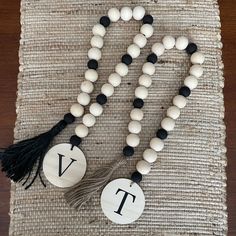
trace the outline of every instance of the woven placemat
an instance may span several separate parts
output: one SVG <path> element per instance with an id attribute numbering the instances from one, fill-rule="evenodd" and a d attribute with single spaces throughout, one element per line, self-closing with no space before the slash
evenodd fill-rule
<path id="1" fill-rule="evenodd" d="M 124 145 L 131 106 L 138 77 L 141 73 L 141 67 L 153 43 L 160 42 L 162 37 L 167 34 L 176 36 L 185 35 L 195 42 L 206 56 L 203 76 L 199 81 L 199 86 L 192 94 L 176 123 L 176 129 L 170 134 L 163 151 L 159 153 L 160 161 L 154 165 L 149 175 L 145 177 L 141 184 L 146 196 L 146 208 L 141 218 L 131 225 L 117 225 L 112 223 L 103 215 L 99 202 L 99 193 L 78 212 L 68 207 L 63 197 L 63 190 L 53 186 L 44 178 L 48 188 L 43 187 L 38 179 L 27 192 L 21 185 L 12 184 L 11 197 L 11 214 L 10 236 L 54 236 L 62 235 L 66 236 L 85 235 L 93 236 L 104 235 L 108 236 L 129 235 L 135 236 L 168 235 L 226 235 L 227 229 L 226 196 L 226 179 L 225 170 L 226 162 L 224 141 L 225 137 L 223 94 L 222 90 L 224 83 L 222 70 L 219 8 L 216 0 L 146 0 L 134 1 L 116 0 L 21 0 L 21 15 L 22 31 L 20 45 L 20 70 L 18 84 L 17 117 L 15 132 L 15 141 L 28 138 L 47 130 L 60 119 L 76 99 L 86 66 L 88 51 L 92 34 L 92 27 L 110 7 L 114 7 L 143 5 L 154 17 L 155 32 L 140 56 L 130 67 L 130 73 L 123 80 L 121 85 L 105 107 L 103 115 L 97 119 L 97 124 L 91 130 L 90 134 L 82 144 L 88 163 L 88 174 L 119 156 Z M 136 162 L 141 156 L 150 139 L 154 134 L 172 99 L 183 82 L 189 68 L 189 61 L 186 54 L 172 50 L 164 55 L 156 66 L 156 73 L 153 77 L 153 84 L 144 108 L 145 115 L 141 137 L 141 144 L 136 150 L 134 158 L 130 160 L 128 166 L 117 172 L 114 177 L 129 177 L 133 170 Z M 92 96 L 93 100 L 123 54 L 139 30 L 140 22 L 124 22 L 120 21 L 109 28 L 105 38 L 105 44 L 99 70 L 99 79 L 96 84 L 96 88 Z M 54 143 L 68 142 L 69 138 L 79 120 L 64 131 L 55 139 Z"/>

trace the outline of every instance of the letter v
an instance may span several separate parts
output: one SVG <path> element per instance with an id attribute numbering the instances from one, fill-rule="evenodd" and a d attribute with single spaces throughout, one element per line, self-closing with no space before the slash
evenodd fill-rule
<path id="1" fill-rule="evenodd" d="M 75 159 L 71 158 L 70 157 L 71 161 L 70 163 L 64 170 L 63 172 L 62 169 L 62 157 L 64 157 L 64 155 L 58 153 L 59 159 L 59 176 L 60 178 L 71 165 L 74 161 L 77 161 Z"/>

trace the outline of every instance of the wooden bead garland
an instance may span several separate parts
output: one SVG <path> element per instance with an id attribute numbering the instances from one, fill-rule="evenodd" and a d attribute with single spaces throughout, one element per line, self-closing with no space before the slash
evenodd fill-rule
<path id="1" fill-rule="evenodd" d="M 45 156 L 45 160 L 43 161 L 44 150 L 34 151 L 40 155 L 39 161 L 35 158 L 31 167 L 38 162 L 38 167 L 35 176 L 31 182 L 26 188 L 30 187 L 34 181 L 38 174 L 43 185 L 44 184 L 40 175 L 40 168 L 43 162 L 44 173 L 50 182 L 59 187 L 73 187 L 64 194 L 70 205 L 76 208 L 81 207 L 85 202 L 89 200 L 92 194 L 104 186 L 109 180 L 113 172 L 118 168 L 126 163 L 126 159 L 134 155 L 134 148 L 138 146 L 140 142 L 139 134 L 142 130 L 141 123 L 145 113 L 140 109 L 144 106 L 144 101 L 148 96 L 148 89 L 152 83 L 151 77 L 155 72 L 155 64 L 160 56 L 166 51 L 175 47 L 179 50 L 185 50 L 190 56 L 191 65 L 188 76 L 184 79 L 184 86 L 180 87 L 179 94 L 173 98 L 173 105 L 167 109 L 166 116 L 162 120 L 155 137 L 150 140 L 148 148 L 143 151 L 143 159 L 136 162 L 136 171 L 132 172 L 131 179 L 117 179 L 109 183 L 104 189 L 101 196 L 101 204 L 105 215 L 115 223 L 124 224 L 130 223 L 138 219 L 144 209 L 145 203 L 144 193 L 138 184 L 143 179 L 142 176 L 148 174 L 151 170 L 151 166 L 158 158 L 158 152 L 162 151 L 164 147 L 164 141 L 175 126 L 176 122 L 180 115 L 181 111 L 187 104 L 187 98 L 198 85 L 198 78 L 202 77 L 203 71 L 202 64 L 204 63 L 205 57 L 198 49 L 196 44 L 192 43 L 185 37 L 181 36 L 176 39 L 172 36 L 168 35 L 162 38 L 162 43 L 154 43 L 151 51 L 142 67 L 143 74 L 138 79 L 139 85 L 135 90 L 135 98 L 133 102 L 134 107 L 130 112 L 130 116 L 131 120 L 128 125 L 128 129 L 129 133 L 126 138 L 126 145 L 123 149 L 123 157 L 111 165 L 97 172 L 90 178 L 84 180 L 77 184 L 82 178 L 86 170 L 86 160 L 81 150 L 77 146 L 73 154 L 73 148 L 81 143 L 82 139 L 89 134 L 89 128 L 95 125 L 97 117 L 103 113 L 103 106 L 107 101 L 108 97 L 112 96 L 115 90 L 114 88 L 120 85 L 122 77 L 126 76 L 129 71 L 128 67 L 132 62 L 136 58 L 140 55 L 141 49 L 147 44 L 147 39 L 153 35 L 153 19 L 151 15 L 145 15 L 145 9 L 141 6 L 137 6 L 133 10 L 129 7 L 123 7 L 120 11 L 116 8 L 111 8 L 108 12 L 108 16 L 101 17 L 99 22 L 92 28 L 93 36 L 90 41 L 91 47 L 88 51 L 88 56 L 89 60 L 87 64 L 88 68 L 84 74 L 85 80 L 80 84 L 81 92 L 77 98 L 77 103 L 72 105 L 68 114 L 49 131 L 38 136 L 34 139 L 39 143 L 46 139 L 43 149 L 46 149 L 53 137 L 66 127 L 67 124 L 73 123 L 76 117 L 82 117 L 82 123 L 77 125 L 75 129 L 75 135 L 71 136 L 70 140 L 71 146 L 67 144 L 55 145 Z M 98 80 L 98 72 L 97 74 L 98 62 L 102 56 L 101 50 L 104 44 L 103 38 L 106 33 L 106 28 L 113 22 L 117 22 L 120 18 L 125 21 L 129 21 L 132 17 L 136 20 L 142 20 L 143 24 L 140 29 L 140 33 L 135 36 L 132 44 L 128 46 L 126 54 L 122 56 L 121 61 L 115 67 L 115 72 L 109 75 L 108 80 L 101 88 L 101 92 L 96 98 L 96 102 L 90 104 L 91 99 L 89 94 L 93 91 L 94 87 L 93 83 Z M 8 176 L 15 181 L 20 181 L 28 174 L 25 183 L 26 183 L 31 173 L 29 166 L 22 170 L 24 174 L 14 173 L 14 161 L 8 162 L 4 156 L 2 159 L 3 170 L 7 172 Z M 30 152 L 30 145 L 37 147 L 37 145 L 31 143 L 34 138 L 19 143 L 7 149 L 6 153 L 14 153 L 21 145 L 25 153 Z M 121 204 L 116 211 L 110 211 L 110 200 L 120 191 L 125 193 Z M 135 208 L 129 205 L 126 218 L 121 219 L 114 214 L 122 215 L 121 211 L 128 195 L 132 197 L 134 202 L 137 197 Z M 65 182 L 60 178 L 75 161 L 78 167 L 79 175 L 74 167 L 73 171 L 75 176 L 68 174 Z M 67 165 L 63 168 L 62 161 L 69 149 L 71 156 Z M 56 166 L 59 170 L 59 176 L 55 176 L 52 170 Z M 85 106 L 89 106 L 89 113 L 84 114 Z M 55 163 L 54 155 L 59 158 L 59 165 Z M 122 187 L 115 192 L 117 185 Z M 16 164 L 21 167 L 18 162 Z M 132 193 L 126 191 L 133 191 Z M 23 162 L 27 163 L 24 159 Z"/>
<path id="2" fill-rule="evenodd" d="M 41 176 L 41 167 L 45 158 L 45 154 L 53 138 L 58 134 L 69 124 L 73 123 L 76 117 L 82 117 L 83 123 L 78 125 L 75 130 L 75 135 L 71 136 L 70 141 L 72 150 L 64 150 L 63 156 L 60 152 L 53 160 L 58 161 L 62 164 L 58 165 L 60 169 L 59 173 L 64 173 L 69 167 L 69 166 L 76 161 L 68 157 L 73 149 L 81 143 L 82 139 L 88 135 L 89 128 L 95 124 L 96 120 L 95 116 L 100 116 L 103 111 L 103 105 L 107 102 L 107 98 L 114 93 L 114 87 L 119 86 L 122 77 L 126 76 L 128 73 L 128 65 L 132 63 L 133 59 L 137 58 L 140 53 L 140 49 L 146 45 L 147 40 L 153 33 L 153 29 L 152 25 L 153 19 L 151 15 L 145 15 L 145 9 L 140 6 L 136 6 L 133 10 L 129 7 L 124 7 L 120 10 L 116 8 L 112 8 L 107 12 L 108 16 L 102 16 L 99 21 L 92 29 L 93 36 L 90 41 L 91 47 L 88 51 L 88 56 L 89 60 L 87 64 L 88 69 L 84 73 L 85 80 L 81 83 L 80 88 L 81 92 L 77 98 L 77 103 L 73 104 L 70 109 L 70 113 L 66 114 L 61 120 L 48 131 L 37 136 L 14 144 L 4 150 L 1 155 L 2 170 L 6 172 L 7 176 L 17 183 L 25 179 L 22 185 L 24 185 L 30 180 L 30 182 L 25 188 L 29 188 L 38 176 L 43 185 L 46 186 Z M 94 89 L 94 82 L 96 82 L 98 78 L 97 67 L 98 69 L 98 62 L 102 56 L 102 52 L 101 50 L 104 44 L 103 38 L 106 33 L 106 29 L 111 23 L 119 20 L 120 18 L 125 21 L 129 21 L 132 17 L 136 20 L 141 20 L 143 24 L 138 35 L 134 37 L 133 41 L 127 50 L 127 53 L 121 58 L 121 62 L 115 66 L 115 73 L 113 73 L 109 76 L 108 83 L 102 86 L 102 91 L 96 98 L 96 102 L 90 105 L 89 109 L 90 113 L 90 116 L 83 117 L 84 113 L 84 107 L 89 105 L 91 101 L 90 94 Z M 62 160 L 69 160 L 66 166 L 63 166 Z M 34 176 L 31 180 L 29 178 L 33 172 Z M 36 173 L 32 171 L 36 165 Z M 63 145 L 63 147 L 68 148 L 68 145 Z M 82 166 L 86 169 L 86 164 Z M 82 160 L 75 160 L 79 162 Z M 82 170 L 81 173 L 86 171 Z M 71 182 L 77 182 L 75 180 Z M 64 186 L 63 184 L 59 186 Z"/>
<path id="3" fill-rule="evenodd" d="M 150 139 L 150 145 L 151 149 L 147 148 L 143 153 L 143 160 L 138 161 L 136 165 L 136 169 L 140 174 L 144 175 L 149 173 L 151 167 L 149 163 L 154 163 L 157 159 L 157 153 L 164 148 L 164 143 L 161 139 L 166 137 L 160 136 L 159 130 L 157 133 L 157 137 Z M 173 105 L 167 109 L 167 117 L 163 118 L 161 125 L 163 131 L 164 129 L 166 133 L 173 130 L 175 125 L 175 121 L 180 115 L 180 110 L 186 106 L 187 101 L 184 95 L 176 95 L 173 99 Z M 187 53 L 192 55 L 191 56 L 190 60 L 193 65 L 190 68 L 190 75 L 185 78 L 184 83 L 188 90 L 192 90 L 196 88 L 198 83 L 198 78 L 202 76 L 203 70 L 200 65 L 204 62 L 205 58 L 203 54 L 199 52 L 190 53 L 187 49 Z M 189 43 L 188 39 L 182 36 L 173 41 L 174 38 L 171 36 L 167 36 L 163 38 L 163 46 L 159 43 L 154 44 L 152 47 L 152 51 L 157 53 L 158 55 L 162 55 L 164 51 L 164 48 L 169 49 L 174 48 L 174 44 L 178 50 L 184 50 L 188 47 Z M 130 178 L 134 181 L 137 182 L 136 178 Z M 186 95 L 189 96 L 189 94 Z"/>
<path id="4" fill-rule="evenodd" d="M 114 91 L 114 88 L 120 85 L 122 77 L 126 76 L 129 70 L 128 65 L 136 58 L 140 55 L 140 49 L 144 47 L 147 42 L 147 38 L 151 37 L 153 33 L 153 28 L 151 24 L 152 23 L 144 22 L 140 29 L 140 33 L 134 37 L 133 42 L 127 49 L 127 54 L 122 57 L 122 62 L 118 63 L 115 67 L 115 73 L 110 74 L 108 78 L 108 82 L 103 85 L 101 89 L 101 94 L 105 95 L 107 98 L 113 95 Z M 145 16 L 145 9 L 140 6 L 136 6 L 133 10 L 129 7 L 122 7 L 120 11 L 116 8 L 111 8 L 108 12 L 108 17 L 111 22 L 117 22 L 120 18 L 125 21 L 129 21 L 132 17 L 136 20 L 142 20 Z M 94 35 L 91 40 L 91 44 L 92 48 L 89 49 L 88 56 L 90 59 L 98 61 L 101 57 L 101 52 L 100 50 L 103 46 L 103 38 L 106 34 L 106 30 L 104 26 L 100 24 L 96 24 L 92 30 Z M 84 81 L 81 85 L 82 96 L 79 93 L 77 101 L 83 106 L 89 105 L 90 99 L 89 93 L 93 92 L 93 86 L 91 83 L 93 83 L 98 79 L 98 75 L 95 69 L 88 69 L 85 73 L 85 80 L 91 82 L 89 83 Z M 143 84 L 139 84 L 142 85 L 136 89 L 136 95 L 142 99 L 146 98 L 148 94 L 146 87 L 149 87 L 151 84 L 151 78 L 147 79 L 147 81 L 144 76 L 139 80 L 143 80 Z M 96 117 L 101 115 L 103 111 L 102 105 L 106 103 L 102 102 L 103 104 L 94 103 L 90 105 L 89 110 L 92 115 Z M 152 75 L 155 71 L 153 64 L 148 61 L 143 67 L 143 71 L 145 71 L 146 75 Z M 140 111 L 134 110 L 131 115 L 138 120 L 142 119 L 143 115 Z M 84 129 L 83 125 L 75 128 L 77 129 L 76 135 L 81 138 L 84 138 L 85 132 L 78 132 L 79 127 Z M 82 108 L 81 107 L 79 115 L 82 116 Z M 86 122 L 82 124 L 86 125 Z M 86 92 L 88 96 L 85 95 Z M 151 17 L 149 14 L 149 18 Z M 83 137 L 79 136 L 82 135 Z"/>
<path id="5" fill-rule="evenodd" d="M 159 57 L 166 51 L 175 47 L 179 50 L 186 50 L 187 54 L 191 55 L 190 59 L 193 64 L 188 72 L 191 74 L 184 79 L 184 85 L 179 90 L 179 94 L 173 97 L 173 105 L 168 108 L 166 113 L 166 117 L 163 118 L 155 137 L 150 140 L 149 147 L 143 151 L 143 160 L 138 161 L 136 165 L 136 170 L 132 173 L 130 182 L 126 178 L 127 182 L 114 187 L 114 185 L 118 183 L 118 179 L 111 181 L 104 189 L 101 196 L 101 204 L 104 214 L 111 220 L 116 223 L 123 224 L 132 222 L 140 216 L 142 212 L 141 208 L 134 219 L 131 212 L 135 211 L 129 203 L 127 207 L 127 221 L 122 221 L 119 217 L 114 214 L 118 212 L 112 210 L 112 205 L 109 199 L 116 199 L 115 192 L 108 191 L 109 188 L 114 188 L 125 187 L 129 182 L 130 184 L 130 191 L 132 191 L 132 182 L 138 184 L 143 179 L 141 175 L 147 175 L 151 170 L 151 164 L 155 162 L 158 158 L 158 153 L 164 149 L 164 141 L 170 132 L 174 129 L 176 120 L 179 118 L 181 111 L 187 104 L 187 97 L 191 94 L 191 90 L 195 89 L 198 82 L 198 78 L 202 75 L 203 71 L 201 65 L 205 59 L 202 53 L 196 52 L 197 47 L 194 43 L 189 43 L 188 39 L 182 36 L 176 39 L 172 36 L 165 36 L 162 41 L 164 43 L 155 43 L 152 47 L 152 53 L 148 57 L 142 68 L 143 73 L 139 78 L 139 85 L 135 90 L 135 98 L 133 103 L 134 107 L 130 112 L 130 116 L 131 120 L 128 125 L 128 129 L 129 133 L 126 139 L 126 145 L 123 149 L 124 158 L 119 159 L 109 167 L 105 167 L 99 171 L 101 176 L 97 176 L 96 173 L 91 178 L 85 179 L 65 193 L 66 199 L 73 208 L 78 208 L 88 200 L 92 194 L 102 187 L 108 182 L 111 175 L 119 166 L 125 164 L 124 160 L 134 155 L 134 148 L 138 146 L 140 142 L 139 134 L 141 131 L 141 121 L 144 115 L 141 109 L 144 104 L 143 100 L 147 98 L 148 94 L 148 88 L 152 84 L 151 77 L 155 72 L 155 64 L 157 60 L 157 53 Z M 143 197 L 139 189 L 136 196 L 138 200 Z M 100 183 L 94 183 L 98 177 L 100 179 Z M 106 205 L 109 200 L 110 210 Z M 97 186 L 95 190 L 93 188 L 92 183 Z M 83 189 L 82 193 L 80 195 L 80 189 Z M 137 184 L 133 186 L 137 189 Z M 122 182 L 126 181 L 122 178 Z"/>
<path id="6" fill-rule="evenodd" d="M 158 157 L 157 154 L 159 152 L 164 148 L 164 144 L 163 139 L 166 139 L 168 132 L 172 131 L 175 125 L 175 121 L 180 115 L 180 109 L 184 108 L 187 102 L 186 98 L 190 95 L 192 89 L 196 88 L 197 84 L 197 79 L 201 76 L 203 71 L 199 64 L 202 64 L 204 61 L 204 55 L 198 52 L 197 56 L 195 51 L 195 56 L 191 57 L 191 61 L 194 65 L 190 68 L 190 74 L 193 75 L 187 77 L 184 82 L 185 86 L 181 87 L 179 91 L 179 95 L 176 95 L 173 100 L 173 105 L 167 109 L 167 117 L 163 118 L 161 122 L 161 129 L 159 129 L 157 133 L 157 137 L 152 138 L 150 141 L 150 148 L 147 148 L 143 153 L 143 160 L 138 161 L 136 164 L 136 171 L 132 173 L 131 180 L 135 183 L 139 183 L 142 179 L 142 175 L 147 175 L 151 170 L 151 164 L 156 161 Z M 115 197 L 114 192 L 110 191 L 108 195 L 107 191 L 108 185 L 110 188 L 113 186 L 119 189 L 123 185 L 117 183 L 117 180 L 113 180 L 105 187 L 102 193 L 101 198 L 101 206 L 105 215 L 111 220 L 116 223 L 121 224 L 125 224 L 119 220 L 123 219 L 115 215 L 116 211 L 112 212 L 112 204 L 109 205 L 111 209 L 107 209 L 104 206 L 108 200 L 106 196 L 112 199 Z M 140 141 L 137 135 L 131 132 L 133 131 L 130 127 L 131 122 L 137 122 L 132 120 L 129 124 L 128 129 L 130 133 L 127 137 L 126 142 L 128 146 L 125 147 L 125 149 L 136 147 Z M 136 206 L 127 203 L 127 211 L 125 217 L 128 219 L 124 223 L 130 223 L 140 216 L 143 212 L 141 210 L 136 213 L 136 218 L 134 219 L 133 215 L 134 210 Z M 173 46 L 173 37 L 169 36 L 163 38 L 164 48 L 171 49 L 175 44 L 175 40 Z M 179 50 L 183 50 L 186 49 L 188 40 L 182 37 L 182 38 L 178 40 L 179 45 L 178 46 Z M 135 96 L 142 99 L 146 98 L 148 94 L 148 91 L 141 90 L 137 92 L 138 87 L 135 91 Z M 134 196 L 138 199 L 143 197 L 141 193 L 137 192 Z M 131 110 L 131 119 L 137 120 L 137 117 L 133 116 Z M 150 70 L 143 70 L 143 72 L 148 74 Z M 129 191 L 132 191 L 132 182 L 130 185 Z M 129 157 L 131 154 L 127 155 L 124 151 L 124 155 Z M 162 46 L 158 45 L 158 48 L 162 48 Z M 191 87 L 187 87 L 186 84 L 190 86 Z M 138 141 L 134 142 L 136 138 Z M 119 205 L 122 206 L 123 202 Z M 130 136 L 132 138 L 130 141 Z M 136 132 L 136 129 L 133 130 Z M 195 78 L 193 74 L 196 76 Z M 125 201 L 123 197 L 123 201 Z"/>
<path id="7" fill-rule="evenodd" d="M 145 46 L 147 42 L 147 38 L 151 37 L 153 33 L 153 26 L 149 23 L 143 23 L 140 29 L 140 33 L 135 36 L 132 43 L 128 47 L 126 53 L 122 56 L 121 60 L 122 61 L 115 66 L 115 72 L 109 75 L 108 82 L 102 85 L 100 94 L 96 98 L 96 102 L 90 104 L 91 99 L 90 94 L 94 88 L 94 84 L 98 79 L 98 72 L 97 74 L 98 62 L 102 56 L 101 50 L 104 44 L 103 38 L 106 33 L 106 29 L 110 24 L 112 22 L 116 22 L 120 18 L 125 21 L 129 21 L 133 16 L 135 20 L 142 20 L 145 15 L 145 8 L 139 6 L 132 9 L 128 7 L 124 7 L 119 11 L 115 8 L 110 9 L 108 12 L 108 16 L 101 17 L 99 22 L 92 28 L 93 36 L 90 41 L 91 47 L 88 51 L 88 56 L 89 60 L 87 64 L 88 68 L 84 74 L 85 81 L 81 82 L 81 92 L 77 98 L 77 103 L 72 105 L 70 110 L 72 115 L 75 117 L 82 117 L 82 123 L 77 125 L 75 129 L 75 134 L 70 139 L 72 147 L 77 146 L 81 143 L 82 139 L 86 137 L 89 133 L 89 128 L 95 125 L 97 117 L 103 114 L 103 105 L 107 103 L 108 98 L 113 95 L 115 88 L 120 85 L 122 77 L 126 76 L 129 71 L 129 65 L 134 61 L 132 60 L 140 56 L 141 48 Z M 131 155 L 133 151 L 132 148 L 138 146 L 140 141 L 138 134 L 131 133 L 127 137 L 126 141 L 130 148 L 127 148 L 126 153 Z M 135 90 L 136 97 L 141 100 L 144 99 L 149 95 L 146 87 L 141 85 Z M 143 116 L 143 112 L 135 107 L 131 113 L 131 117 L 137 121 L 142 120 Z M 152 63 L 148 62 L 144 65 L 143 69 L 147 74 L 151 75 L 155 72 L 155 68 Z M 140 128 L 137 123 L 132 125 L 131 130 L 136 129 L 136 132 L 140 132 L 141 126 Z M 85 106 L 89 106 L 89 113 L 84 114 Z M 146 21 L 151 21 L 150 15 Z M 151 79 L 145 83 L 147 86 Z M 149 59 L 153 61 L 153 58 Z"/>

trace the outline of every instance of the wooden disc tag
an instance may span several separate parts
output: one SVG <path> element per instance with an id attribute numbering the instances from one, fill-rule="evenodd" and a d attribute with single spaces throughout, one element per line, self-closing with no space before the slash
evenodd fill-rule
<path id="1" fill-rule="evenodd" d="M 145 197 L 142 190 L 138 184 L 132 182 L 130 179 L 120 178 L 121 179 L 116 179 L 107 184 L 103 190 L 101 196 L 101 206 L 104 213 L 108 219 L 115 223 L 120 224 L 128 224 L 133 222 L 138 219 L 141 215 L 144 209 L 145 205 Z"/>
<path id="2" fill-rule="evenodd" d="M 86 171 L 86 160 L 84 155 L 82 151 L 78 147 L 74 146 L 72 150 L 72 144 L 67 143 L 63 143 L 54 146 L 47 152 L 44 158 L 43 165 L 43 171 L 45 175 L 49 182 L 58 187 L 64 188 L 73 186 L 80 181 L 83 177 Z"/>

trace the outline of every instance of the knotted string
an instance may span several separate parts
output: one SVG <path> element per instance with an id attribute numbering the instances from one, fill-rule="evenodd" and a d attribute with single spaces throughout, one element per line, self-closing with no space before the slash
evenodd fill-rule
<path id="1" fill-rule="evenodd" d="M 107 184 L 111 177 L 114 172 L 115 171 L 120 167 L 126 164 L 127 162 L 128 161 L 124 158 L 119 158 L 119 159 L 111 163 L 104 166 L 96 171 L 90 176 L 86 178 L 81 180 L 80 182 L 69 189 L 64 195 L 66 200 L 69 204 L 72 207 L 76 209 L 80 209 L 92 196 L 104 186 Z"/>

